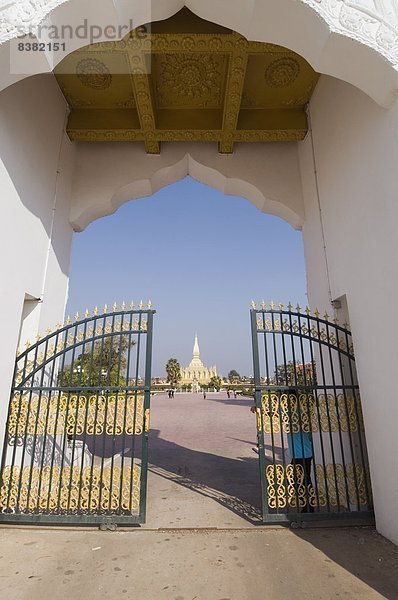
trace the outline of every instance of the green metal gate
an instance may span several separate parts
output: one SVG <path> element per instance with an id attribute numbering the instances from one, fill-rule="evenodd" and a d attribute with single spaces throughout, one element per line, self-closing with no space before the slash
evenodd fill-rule
<path id="1" fill-rule="evenodd" d="M 146 308 L 141 302 L 137 309 L 114 306 L 111 313 L 105 307 L 102 315 L 96 308 L 92 317 L 87 313 L 82 321 L 77 314 L 73 324 L 68 317 L 66 324 L 32 344 L 17 355 L 2 456 L 0 488 L 0 522 L 102 524 L 111 528 L 119 524 L 135 524 L 145 522 L 147 481 L 153 317 L 155 312 L 150 302 Z"/>
<path id="2" fill-rule="evenodd" d="M 273 522 L 336 518 L 351 518 L 368 521 L 373 517 L 371 490 L 364 428 L 351 333 L 326 314 L 322 319 L 317 311 L 313 316 L 308 309 L 302 312 L 299 306 L 294 310 L 290 303 L 286 310 L 281 303 L 276 307 L 273 302 L 268 307 L 263 301 L 258 309 L 253 302 L 251 312 L 251 322 L 255 391 L 255 404 L 258 440 L 263 522 Z"/>

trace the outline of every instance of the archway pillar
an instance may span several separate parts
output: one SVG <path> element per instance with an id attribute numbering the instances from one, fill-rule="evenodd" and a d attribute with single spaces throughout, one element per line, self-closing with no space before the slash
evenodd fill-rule
<path id="1" fill-rule="evenodd" d="M 41 76 L 37 79 L 28 79 L 4 91 L 0 97 L 0 185 L 2 192 L 3 216 L 0 240 L 1 276 L 0 312 L 2 316 L 2 343 L 0 351 L 0 444 L 3 443 L 11 383 L 17 346 L 22 352 L 28 339 L 32 345 L 38 332 L 43 336 L 47 328 L 63 321 L 68 284 L 68 275 L 72 235 L 69 217 L 71 186 L 74 161 L 74 148 L 67 138 L 65 132 L 66 105 L 52 76 Z"/>
<path id="2" fill-rule="evenodd" d="M 335 313 L 343 322 L 348 314 L 354 342 L 358 375 L 361 392 L 375 508 L 377 528 L 385 536 L 398 544 L 398 523 L 395 512 L 398 495 L 398 481 L 396 477 L 398 404 L 395 391 L 395 373 L 397 368 L 396 329 L 396 300 L 398 296 L 398 255 L 396 227 L 398 222 L 398 205 L 396 201 L 398 152 L 396 141 L 398 126 L 398 104 L 388 111 L 379 107 L 358 90 L 335 79 L 322 77 L 311 101 L 310 111 L 313 138 L 309 135 L 299 148 L 305 210 L 304 238 L 310 303 L 331 314 L 330 300 L 341 300 L 341 307 Z"/>

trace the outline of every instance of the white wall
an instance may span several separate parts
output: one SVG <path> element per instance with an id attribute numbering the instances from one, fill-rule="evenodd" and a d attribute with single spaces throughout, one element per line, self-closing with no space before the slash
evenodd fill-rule
<path id="1" fill-rule="evenodd" d="M 234 153 L 230 155 L 219 155 L 216 143 L 163 143 L 160 155 L 147 155 L 142 144 L 116 143 L 79 143 L 77 150 L 76 171 L 73 189 L 70 220 L 75 230 L 82 230 L 94 219 L 113 212 L 126 201 L 153 194 L 159 189 L 188 175 L 229 195 L 240 195 L 248 199 L 261 211 L 279 216 L 298 229 L 302 227 L 304 216 L 300 174 L 296 143 L 282 143 L 236 144 Z"/>
<path id="2" fill-rule="evenodd" d="M 378 531 L 398 544 L 398 519 L 396 512 L 398 501 L 397 457 L 398 453 L 398 401 L 396 393 L 397 349 L 396 316 L 398 292 L 398 195 L 398 104 L 388 111 L 382 109 L 361 92 L 347 84 L 332 78 L 322 77 L 313 96 L 310 109 L 312 121 L 320 205 L 324 229 L 324 242 L 322 238 L 318 202 L 315 189 L 310 135 L 299 147 L 305 205 L 305 217 L 304 236 L 310 301 L 312 305 L 319 304 L 320 309 L 328 308 L 327 282 L 318 276 L 325 261 L 323 246 L 325 242 L 330 277 L 331 297 L 336 298 L 346 295 L 355 348 L 358 373 L 363 405 Z"/>
<path id="3" fill-rule="evenodd" d="M 53 77 L 45 75 L 34 79 L 30 78 L 9 88 L 0 95 L 0 181 L 2 216 L 0 243 L 0 269 L 1 275 L 0 306 L 2 341 L 0 349 L 0 439 L 2 443 L 16 348 L 20 332 L 22 349 L 27 336 L 32 343 L 37 332 L 43 333 L 48 326 L 53 327 L 63 316 L 66 298 L 72 230 L 68 222 L 71 178 L 74 160 L 74 147 L 65 137 L 64 129 L 66 105 Z M 30 303 L 23 303 L 27 294 L 31 299 L 40 298 L 43 302 L 33 303 L 34 310 L 30 311 Z M 30 313 L 21 330 L 22 313 Z"/>

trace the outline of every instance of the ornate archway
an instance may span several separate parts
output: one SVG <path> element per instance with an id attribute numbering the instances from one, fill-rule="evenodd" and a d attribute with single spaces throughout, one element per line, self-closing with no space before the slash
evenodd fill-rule
<path id="1" fill-rule="evenodd" d="M 132 20 L 136 27 L 148 22 L 167 19 L 185 6 L 202 18 L 237 31 L 250 40 L 278 43 L 290 48 L 304 57 L 317 72 L 331 75 L 357 86 L 382 105 L 389 105 L 396 96 L 398 85 L 397 65 L 398 15 L 395 3 L 391 0 L 380 2 L 320 0 L 250 0 L 236 0 L 232 2 L 215 2 L 200 0 L 163 0 L 140 2 L 128 7 L 121 1 L 103 0 L 100 12 L 96 1 L 90 0 L 24 0 L 17 5 L 13 2 L 7 3 L 0 9 L 0 43 L 4 42 L 1 47 L 0 60 L 6 68 L 9 63 L 9 51 L 8 44 L 24 33 L 33 32 L 35 27 L 44 21 L 48 26 L 77 25 L 85 18 L 99 26 L 119 26 Z M 50 53 L 47 57 L 48 61 L 39 61 L 36 72 L 44 72 L 52 69 L 63 56 L 59 53 L 55 56 Z M 5 68 L 1 84 L 2 89 L 24 77 L 21 71 L 8 76 Z M 67 53 L 87 44 L 87 40 L 73 39 Z M 350 60 L 341 60 L 349 53 Z"/>

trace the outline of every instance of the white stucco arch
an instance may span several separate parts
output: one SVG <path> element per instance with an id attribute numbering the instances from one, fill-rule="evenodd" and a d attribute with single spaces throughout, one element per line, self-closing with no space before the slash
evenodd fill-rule
<path id="1" fill-rule="evenodd" d="M 151 21 L 166 19 L 186 6 L 199 16 L 237 31 L 249 39 L 280 44 L 289 48 L 306 58 L 316 71 L 336 77 L 350 83 L 362 90 L 382 106 L 390 106 L 398 93 L 398 10 L 395 0 L 387 0 L 382 4 L 377 0 L 239 0 L 144 0 L 133 3 L 122 0 L 65 0 L 21 0 L 7 3 L 0 10 L 0 52 L 1 89 L 25 77 L 20 65 L 10 73 L 10 51 L 15 53 L 16 36 L 29 31 L 43 21 L 50 26 L 63 24 L 78 25 L 86 18 L 92 23 L 104 26 L 126 24 L 131 18 L 136 26 Z M 63 57 L 62 52 L 54 56 L 36 53 L 35 64 L 30 64 L 30 74 L 50 71 Z M 68 46 L 66 54 L 86 44 L 88 40 L 74 39 Z"/>
<path id="2" fill-rule="evenodd" d="M 126 144 L 115 146 L 102 144 L 94 148 L 89 144 L 82 144 L 77 150 L 76 164 L 77 168 L 70 213 L 70 223 L 75 231 L 81 231 L 93 220 L 111 214 L 127 201 L 151 195 L 160 189 L 189 175 L 200 182 L 214 187 L 226 195 L 242 196 L 255 205 L 260 211 L 280 217 L 289 223 L 293 228 L 301 230 L 304 220 L 304 212 L 296 144 L 275 145 L 269 144 L 243 145 L 232 155 L 223 156 L 218 153 L 214 144 L 182 144 L 165 144 L 160 156 L 148 157 L 142 149 Z M 263 157 L 259 161 L 259 150 Z"/>

